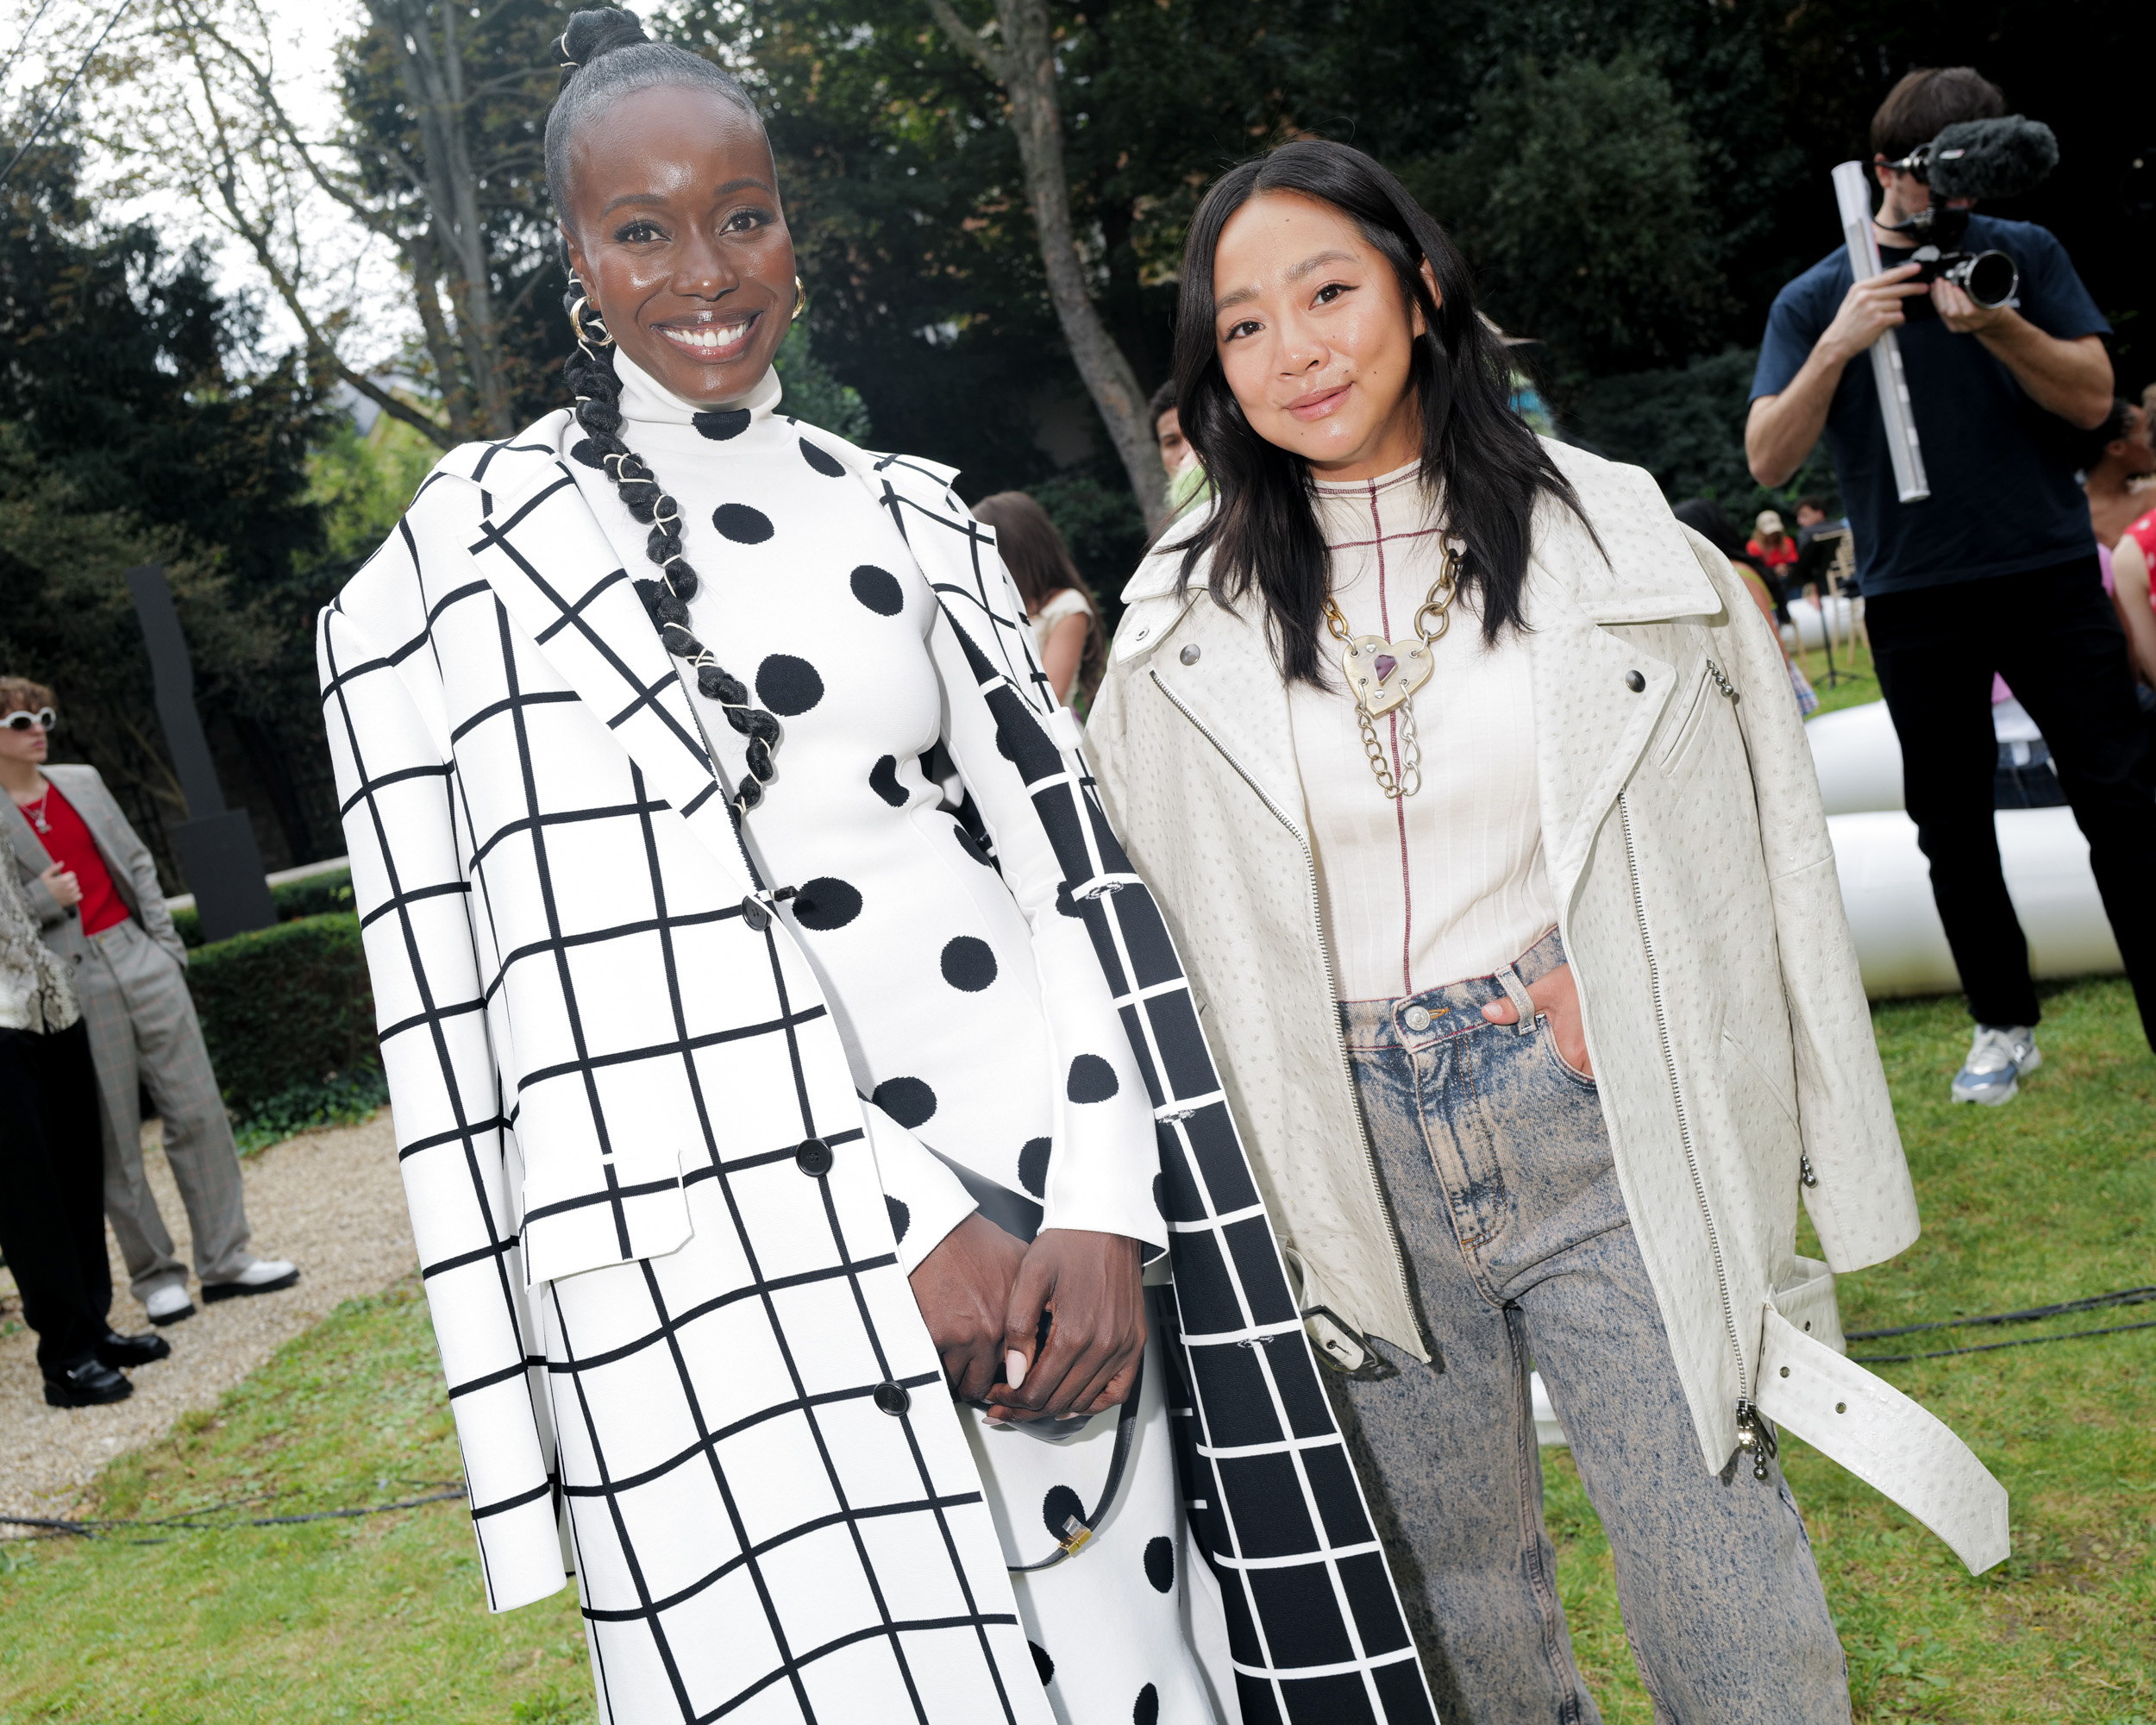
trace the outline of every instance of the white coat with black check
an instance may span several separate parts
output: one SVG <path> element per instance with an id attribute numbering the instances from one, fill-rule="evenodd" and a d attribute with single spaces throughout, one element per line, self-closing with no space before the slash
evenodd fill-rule
<path id="1" fill-rule="evenodd" d="M 976 1472 L 903 1270 L 868 1119 L 817 974 L 743 855 L 692 703 L 563 457 L 567 415 L 553 415 L 513 442 L 454 451 L 429 480 L 397 534 L 321 619 L 321 669 L 408 1195 L 467 1467 L 490 1603 L 504 1609 L 549 1593 L 582 1566 L 592 1627 L 633 1618 L 650 1631 L 636 1669 L 609 1672 L 595 1634 L 599 1685 L 651 1698 L 613 1718 L 1034 1720 L 1048 1717 Z M 1429 1720 L 1428 1697 L 1163 923 L 1101 818 L 1073 725 L 1046 692 L 1011 582 L 942 472 L 825 440 L 892 517 L 959 637 L 975 685 L 945 695 L 986 707 L 1012 780 L 984 814 L 992 831 L 1032 822 L 1107 981 L 1106 1017 L 1152 1104 L 1181 1335 L 1170 1358 L 1194 1536 L 1222 1584 L 1239 1707 L 1245 1720 Z M 616 1291 L 600 1308 L 563 1296 L 590 1270 Z M 592 1608 L 595 1574 L 621 1607 Z"/>

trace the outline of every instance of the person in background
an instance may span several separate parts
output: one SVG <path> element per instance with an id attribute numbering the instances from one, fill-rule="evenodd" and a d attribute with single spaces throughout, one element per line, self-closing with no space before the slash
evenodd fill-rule
<path id="1" fill-rule="evenodd" d="M 2156 503 L 2156 488 L 2148 482 L 2156 473 L 2156 447 L 2152 446 L 2150 417 L 2141 407 L 2122 398 L 2115 399 L 2108 418 L 2083 439 L 2081 461 L 2084 469 L 2084 486 L 2096 539 L 2107 549 L 2115 549 L 2128 525 Z"/>
<path id="2" fill-rule="evenodd" d="M 1784 572 L 1793 569 L 1800 555 L 1799 540 L 1787 532 L 1781 516 L 1774 510 L 1763 510 L 1755 518 L 1753 537 L 1746 543 L 1745 550 L 1766 577 L 1771 588 L 1786 592 L 1788 578 Z"/>
<path id="3" fill-rule="evenodd" d="M 1012 491 L 990 495 L 975 506 L 975 518 L 996 530 L 998 549 L 1018 586 L 1034 630 L 1036 655 L 1059 704 L 1084 706 L 1098 686 L 1105 660 L 1106 630 L 1096 603 L 1058 530 L 1042 505 L 1027 492 Z"/>
<path id="4" fill-rule="evenodd" d="M 1730 561 L 1733 571 L 1744 580 L 1754 602 L 1775 627 L 1779 645 L 1779 624 L 1789 621 L 1786 605 L 1778 604 L 1775 593 L 1748 554 L 1749 549 L 1739 544 L 1734 527 L 1726 511 L 1711 499 L 1695 498 L 1677 505 L 1672 511 L 1677 520 L 1705 538 Z M 1782 650 L 1800 714 L 1808 718 L 1820 706 L 1818 695 L 1802 670 L 1783 646 Z"/>
<path id="5" fill-rule="evenodd" d="M 2156 509 L 2129 522 L 2111 549 L 2111 564 L 2114 578 L 2113 600 L 2126 635 L 2140 689 L 2140 702 L 2145 714 L 2156 706 L 2156 600 L 2152 598 L 2151 571 L 2156 565 Z"/>
<path id="6" fill-rule="evenodd" d="M 110 1328 L 110 1280 L 104 1237 L 97 1088 L 87 1038 L 66 965 L 41 942 L 14 870 L 0 868 L 0 1245 L 20 1293 L 23 1321 L 38 1336 L 37 1352 L 47 1405 L 72 1408 L 121 1402 L 133 1392 L 122 1370 L 169 1357 L 171 1346 L 161 1336 L 121 1336 Z"/>
<path id="7" fill-rule="evenodd" d="M 1800 549 L 1808 544 L 1814 534 L 1822 529 L 1835 524 L 1831 521 L 1826 499 L 1814 494 L 1800 499 L 1794 508 L 1797 529 L 1796 537 Z"/>
<path id="8" fill-rule="evenodd" d="M 1204 489 L 1204 474 L 1195 451 L 1181 429 L 1175 381 L 1171 377 L 1150 398 L 1150 411 L 1163 465 L 1168 475 L 1167 504 L 1170 520 L 1185 511 Z"/>
<path id="9" fill-rule="evenodd" d="M 2153 1047 L 2156 1041 L 2156 807 L 2142 784 L 2146 745 L 2124 649 L 2060 424 L 2090 430 L 2105 423 L 2115 392 L 2106 322 L 2056 236 L 2039 226 L 1971 213 L 1966 249 L 2006 251 L 2021 271 L 2017 301 L 1986 309 L 1951 280 L 1921 281 L 1905 221 L 1930 207 L 1932 188 L 1908 170 L 1911 153 L 1952 123 L 2005 116 L 2004 94 L 1970 66 L 1914 71 L 1895 86 L 1872 117 L 1873 169 L 1884 193 L 1873 229 L 1885 266 L 1877 276 L 1857 281 L 1843 244 L 1783 288 L 1771 310 L 1752 387 L 1745 442 L 1752 476 L 1764 486 L 1784 486 L 1825 435 L 1851 522 L 1874 668 L 1900 740 L 1908 803 L 1973 1022 L 1971 1045 L 1948 1088 L 1952 1101 L 2002 1105 L 2041 1060 L 2034 1030 L 2040 1016 L 2025 934 L 2003 875 L 1994 822 L 1997 745 L 1990 699 L 1995 674 L 2005 676 L 2052 750 Z M 1926 499 L 1901 501 L 1867 350 L 1889 329 L 1896 330 L 1930 489 Z"/>
<path id="10" fill-rule="evenodd" d="M 186 1275 L 146 1179 L 141 1157 L 140 1096 L 146 1088 L 163 1122 L 163 1149 L 187 1213 L 195 1270 L 209 1302 L 290 1288 L 300 1276 L 291 1262 L 254 1257 L 233 1134 L 185 978 L 186 950 L 171 922 L 152 857 L 92 766 L 47 764 L 49 732 L 57 723 L 53 691 L 22 677 L 0 677 L 0 782 L 9 794 L 4 812 L 23 894 L 48 946 L 68 969 L 80 999 L 103 1104 L 104 1201 L 136 1295 L 154 1324 L 166 1325 L 193 1315 Z"/>

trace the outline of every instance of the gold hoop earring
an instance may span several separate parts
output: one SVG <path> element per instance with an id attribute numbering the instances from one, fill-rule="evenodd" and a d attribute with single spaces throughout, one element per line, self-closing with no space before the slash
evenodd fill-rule
<path id="1" fill-rule="evenodd" d="M 569 288 L 577 296 L 567 314 L 578 342 L 588 350 L 613 345 L 613 339 L 606 328 L 603 313 L 591 301 L 586 289 L 579 278 L 573 274 L 569 278 Z M 587 329 L 585 319 L 588 308 L 598 333 Z"/>
<path id="2" fill-rule="evenodd" d="M 797 274 L 796 278 L 797 300 L 789 322 L 798 322 L 806 309 L 808 299 L 801 278 Z"/>

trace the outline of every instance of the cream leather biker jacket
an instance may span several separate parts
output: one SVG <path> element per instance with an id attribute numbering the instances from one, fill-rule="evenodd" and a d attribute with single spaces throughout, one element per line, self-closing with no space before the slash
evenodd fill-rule
<path id="1" fill-rule="evenodd" d="M 2006 1555 L 2005 1494 L 1944 1425 L 1841 1355 L 1831 1275 L 1891 1258 L 1917 1237 L 1918 1216 L 1849 936 L 1815 779 L 1776 641 L 1728 562 L 1677 524 L 1648 474 L 1551 443 L 1595 529 L 1547 503 L 1538 512 L 1526 608 L 1545 849 L 1623 1193 L 1684 1383 L 1705 1464 L 1719 1471 L 1763 1414 L 1830 1452 L 1927 1521 L 1977 1570 Z M 1378 1191 L 1342 1042 L 1284 689 L 1255 604 L 1227 610 L 1206 599 L 1202 569 L 1178 593 L 1178 555 L 1157 551 L 1135 575 L 1087 736 L 1107 812 L 1171 921 L 1219 1065 L 1309 1310 L 1424 1353 L 1395 1237 Z M 1827 1254 L 1823 1264 L 1795 1252 L 1800 1195 Z"/>

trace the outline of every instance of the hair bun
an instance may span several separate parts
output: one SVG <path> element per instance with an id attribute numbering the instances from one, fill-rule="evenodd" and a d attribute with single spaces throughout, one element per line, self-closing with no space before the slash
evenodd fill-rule
<path id="1" fill-rule="evenodd" d="M 573 12 L 557 44 L 563 66 L 564 82 L 578 70 L 611 51 L 650 41 L 636 14 L 623 9 L 603 6 Z"/>

